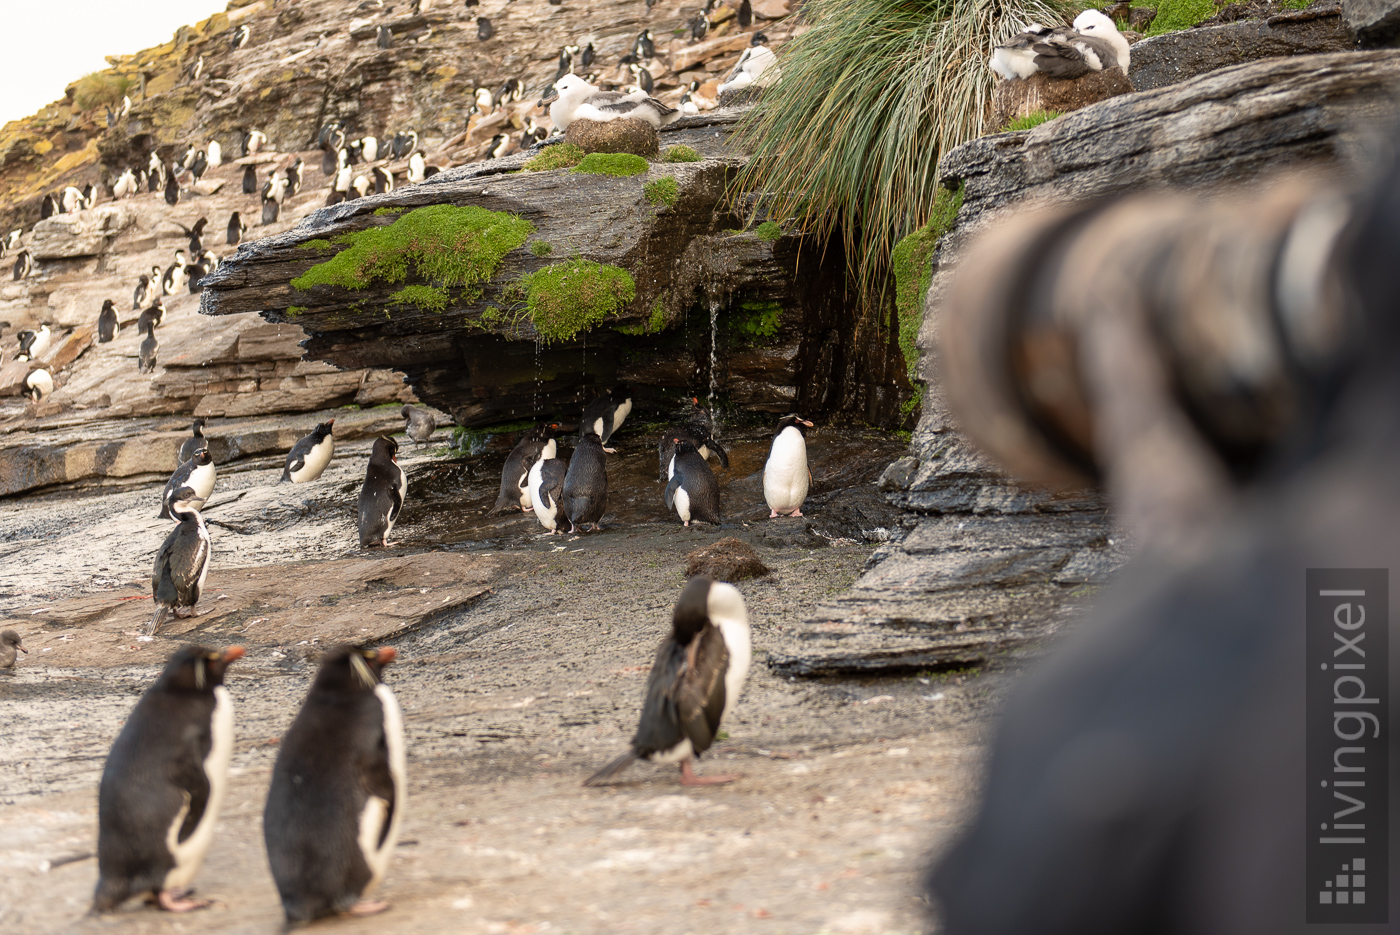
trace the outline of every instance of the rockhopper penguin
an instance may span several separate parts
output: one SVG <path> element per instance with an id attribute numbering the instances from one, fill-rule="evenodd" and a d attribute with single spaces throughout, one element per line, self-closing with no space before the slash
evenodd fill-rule
<path id="1" fill-rule="evenodd" d="M 158 518 L 167 519 L 174 518 L 170 511 L 172 497 L 180 490 L 187 488 L 195 494 L 189 503 L 197 510 L 202 510 L 212 492 L 216 478 L 216 469 L 209 451 L 206 447 L 198 449 L 190 459 L 183 462 L 170 477 L 162 493 L 162 508 Z"/>
<path id="2" fill-rule="evenodd" d="M 701 521 L 717 525 L 721 524 L 718 484 L 707 462 L 699 453 L 691 442 L 681 438 L 673 437 L 675 452 L 671 466 L 673 472 L 664 493 L 665 502 L 668 509 L 674 509 L 685 526 L 689 526 L 692 520 Z"/>
<path id="3" fill-rule="evenodd" d="M 396 658 L 394 648 L 369 649 L 341 646 L 328 651 L 304 703 L 280 744 L 265 808 L 263 830 L 270 864 L 288 923 L 306 922 L 337 913 L 370 914 L 387 908 L 387 904 L 364 899 L 385 876 L 406 806 L 406 751 L 402 715 L 392 692 L 382 682 L 382 669 Z"/>
<path id="4" fill-rule="evenodd" d="M 660 481 L 668 481 L 673 474 L 671 463 L 675 453 L 675 445 L 678 440 L 689 441 L 706 461 L 713 453 L 725 469 L 729 467 L 727 452 L 713 437 L 713 423 L 710 415 L 698 402 L 698 398 L 691 397 L 692 409 L 686 425 L 669 427 L 663 431 L 658 447 Z"/>
<path id="5" fill-rule="evenodd" d="M 580 531 L 580 527 L 592 525 L 596 531 L 601 529 L 600 520 L 606 511 L 608 491 L 605 450 L 596 434 L 589 432 L 580 439 L 570 462 L 565 476 L 561 499 L 564 514 L 570 521 L 570 535 Z"/>
<path id="6" fill-rule="evenodd" d="M 8 629 L 0 633 L 0 668 L 13 668 L 17 659 L 17 651 L 28 654 L 28 650 L 23 647 L 21 638 L 16 631 Z"/>
<path id="7" fill-rule="evenodd" d="M 211 540 L 203 519 L 194 504 L 200 501 L 199 495 L 189 487 L 182 487 L 168 497 L 169 511 L 179 523 L 156 552 L 152 575 L 152 595 L 156 610 L 145 635 L 153 636 L 172 610 L 177 617 L 198 616 L 196 608 L 208 569 L 211 550 Z"/>
<path id="8" fill-rule="evenodd" d="M 182 443 L 178 456 L 178 461 L 182 464 L 192 458 L 197 451 L 209 447 L 203 431 L 207 421 L 206 417 L 201 416 L 194 419 L 192 425 L 192 437 Z"/>
<path id="9" fill-rule="evenodd" d="M 583 436 L 590 432 L 599 435 L 604 451 L 615 454 L 615 449 L 608 448 L 607 444 L 611 437 L 621 426 L 632 409 L 632 395 L 629 387 L 619 384 L 608 393 L 592 401 L 585 409 L 581 420 L 579 434 Z"/>
<path id="10" fill-rule="evenodd" d="M 112 299 L 106 299 L 103 304 L 98 321 L 98 343 L 107 343 L 113 340 L 117 334 L 119 328 L 118 317 Z"/>
<path id="11" fill-rule="evenodd" d="M 402 509 L 407 489 L 407 477 L 396 461 L 397 443 L 392 437 L 380 437 L 374 442 L 364 482 L 358 498 L 358 519 L 359 539 L 362 549 L 374 546 L 390 547 L 389 535 Z"/>
<path id="12" fill-rule="evenodd" d="M 564 484 L 569 465 L 562 459 L 542 457 L 531 466 L 528 473 L 528 493 L 534 513 L 541 524 L 552 534 L 563 532 L 558 527 L 563 516 L 562 497 Z"/>
<path id="13" fill-rule="evenodd" d="M 503 467 L 498 497 L 486 516 L 497 515 L 517 505 L 522 512 L 528 512 L 534 507 L 529 487 L 529 472 L 536 462 L 542 459 L 553 459 L 557 452 L 555 433 L 559 425 L 555 424 L 536 426 L 524 433 L 508 456 Z"/>
<path id="14" fill-rule="evenodd" d="M 735 587 L 702 575 L 692 578 L 684 587 L 674 608 L 672 633 L 661 644 L 649 675 L 640 720 L 629 750 L 585 781 L 585 786 L 606 782 L 635 760 L 644 759 L 656 763 L 680 763 L 682 785 L 718 784 L 733 781 L 737 776 L 696 777 L 691 762 L 712 745 L 723 719 L 734 706 L 743 687 L 751 659 L 750 630 L 743 598 Z"/>
<path id="15" fill-rule="evenodd" d="M 54 392 L 54 384 L 51 374 L 45 368 L 38 368 L 28 374 L 21 389 L 21 394 L 35 403 L 41 402 Z"/>
<path id="16" fill-rule="evenodd" d="M 331 419 L 324 423 L 318 424 L 312 432 L 297 441 L 289 453 L 280 482 L 301 483 L 316 480 L 330 462 L 334 449 L 333 425 L 335 420 Z"/>
<path id="17" fill-rule="evenodd" d="M 227 785 L 227 770 L 233 747 L 233 709 L 223 681 L 228 666 L 245 654 L 239 645 L 220 651 L 200 646 L 185 646 L 175 652 L 154 684 L 140 698 L 113 745 L 106 761 L 99 790 L 98 868 L 100 876 L 91 910 L 96 913 L 112 912 L 130 897 L 152 894 L 163 909 L 177 912 L 205 907 L 208 902 L 188 898 L 188 887 L 209 848 Z"/>
<path id="18" fill-rule="evenodd" d="M 155 330 L 156 324 L 154 320 L 146 320 L 145 325 L 146 336 L 141 342 L 138 349 L 138 371 L 142 373 L 153 373 L 157 363 L 157 356 L 159 348 L 159 343 L 155 336 Z"/>
<path id="19" fill-rule="evenodd" d="M 802 516 L 800 509 L 809 489 L 811 477 L 808 467 L 804 434 L 806 428 L 811 428 L 814 424 L 795 414 L 789 414 L 779 421 L 764 470 L 763 485 L 765 499 L 771 510 L 770 519 L 781 515 Z"/>

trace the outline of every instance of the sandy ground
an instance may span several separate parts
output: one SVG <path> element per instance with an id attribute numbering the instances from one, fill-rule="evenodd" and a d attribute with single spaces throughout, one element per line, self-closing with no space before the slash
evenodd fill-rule
<path id="1" fill-rule="evenodd" d="M 673 769 L 640 764 L 612 788 L 584 789 L 581 780 L 624 747 L 635 725 L 645 674 L 681 585 L 686 551 L 753 527 L 683 528 L 660 521 L 621 523 L 600 534 L 569 540 L 538 538 L 525 517 L 506 517 L 498 539 L 460 544 L 490 551 L 502 567 L 493 592 L 467 608 L 393 642 L 400 659 L 386 674 L 404 707 L 409 734 L 410 801 L 401 841 L 381 894 L 394 905 L 386 915 L 318 924 L 317 929 L 349 932 L 578 933 L 915 933 L 933 924 L 916 882 L 929 857 L 954 833 L 972 805 L 990 714 L 1015 675 L 1014 659 L 982 674 L 950 673 L 868 681 L 790 681 L 772 675 L 764 663 L 764 644 L 854 581 L 874 546 L 839 541 L 825 548 L 760 547 L 773 574 L 743 583 L 757 653 L 747 688 L 721 742 L 699 763 L 698 772 L 740 772 L 742 780 L 724 787 L 682 788 Z M 0 771 L 0 932 L 275 932 L 282 917 L 262 849 L 260 817 L 277 741 L 290 722 L 312 675 L 314 646 L 252 645 L 228 681 L 238 709 L 232 789 L 197 889 L 222 905 L 187 917 L 164 914 L 136 904 L 102 920 L 84 916 L 95 882 L 96 789 L 105 755 L 132 704 L 159 669 L 155 664 L 56 665 L 32 656 L 0 681 L 6 751 Z M 56 502 L 38 499 L 49 520 L 29 519 L 27 542 L 47 542 Z M 12 501 L 0 515 L 0 536 L 22 524 L 29 510 Z M 147 510 L 140 490 L 112 495 L 121 510 Z M 237 641 L 212 624 L 199 638 L 216 646 Z M 728 490 L 751 482 L 741 451 Z M 14 619 L 27 598 L 8 588 L 4 605 Z M 327 559 L 347 549 L 311 546 L 314 535 L 300 546 Z M 133 557 L 108 566 L 119 579 L 141 563 Z M 648 468 L 641 452 L 634 455 L 638 477 Z M 327 473 L 328 490 L 346 482 Z"/>

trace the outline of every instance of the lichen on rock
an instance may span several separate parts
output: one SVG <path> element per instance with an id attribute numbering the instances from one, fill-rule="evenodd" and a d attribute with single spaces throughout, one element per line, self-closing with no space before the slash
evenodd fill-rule
<path id="1" fill-rule="evenodd" d="M 576 257 L 568 261 L 545 267 L 518 279 L 518 288 L 523 290 L 529 315 L 536 331 L 546 343 L 571 340 L 581 332 L 592 328 L 620 311 L 635 298 L 636 289 L 633 277 L 624 269 Z"/>
<path id="2" fill-rule="evenodd" d="M 318 286 L 335 286 L 360 291 L 377 282 L 392 284 L 405 282 L 411 273 L 430 282 L 446 301 L 446 288 L 462 288 L 474 299 L 479 293 L 478 284 L 489 280 L 505 256 L 525 243 L 535 225 L 515 215 L 471 206 L 443 205 L 425 206 L 406 213 L 392 223 L 334 237 L 332 244 L 345 246 L 339 253 L 291 281 L 293 288 L 306 291 Z M 427 295 L 415 293 L 418 298 L 405 297 L 407 289 L 395 294 L 394 303 L 418 302 Z"/>

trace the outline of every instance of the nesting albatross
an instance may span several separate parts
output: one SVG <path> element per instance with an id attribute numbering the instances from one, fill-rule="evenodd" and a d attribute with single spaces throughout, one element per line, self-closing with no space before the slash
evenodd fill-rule
<path id="1" fill-rule="evenodd" d="M 1008 42 L 995 48 L 988 66 L 1003 79 L 1024 78 L 1040 73 L 1059 78 L 1076 78 L 1093 71 L 1117 67 L 1127 74 L 1130 57 L 1129 45 L 1110 18 L 1097 10 L 1086 10 L 1075 19 L 1073 28 L 1043 26 L 1035 23 Z"/>
<path id="2" fill-rule="evenodd" d="M 605 122 L 623 118 L 640 119 L 659 129 L 678 118 L 680 112 L 638 90 L 631 92 L 603 92 L 577 75 L 567 74 L 555 84 L 555 95 L 540 101 L 540 106 L 549 104 L 549 111 L 555 127 L 562 132 L 575 120 L 584 119 Z"/>

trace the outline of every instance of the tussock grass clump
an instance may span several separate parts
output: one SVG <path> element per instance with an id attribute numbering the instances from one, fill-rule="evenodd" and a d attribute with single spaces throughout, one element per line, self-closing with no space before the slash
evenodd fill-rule
<path id="1" fill-rule="evenodd" d="M 119 104 L 128 92 L 132 84 L 131 78 L 111 72 L 93 72 L 79 79 L 74 87 L 73 100 L 79 111 L 86 111 L 98 106 Z"/>
<path id="2" fill-rule="evenodd" d="M 304 291 L 318 285 L 336 286 L 360 291 L 377 282 L 392 284 L 405 282 L 411 272 L 441 288 L 463 288 L 468 301 L 480 293 L 474 286 L 491 278 L 504 256 L 522 245 L 534 230 L 532 223 L 510 213 L 490 211 L 476 206 L 430 205 L 410 211 L 390 224 L 338 236 L 331 242 L 345 247 L 336 256 L 310 268 L 306 273 L 290 282 L 293 287 Z"/>
<path id="3" fill-rule="evenodd" d="M 581 332 L 596 326 L 610 315 L 614 315 L 635 298 L 636 287 L 633 277 L 624 269 L 576 257 L 568 261 L 546 267 L 522 277 L 517 283 L 524 292 L 528 313 L 536 331 L 547 343 L 570 340 Z"/>
<path id="4" fill-rule="evenodd" d="M 665 163 L 690 163 L 702 161 L 703 157 L 693 148 L 683 144 L 679 144 L 668 147 L 661 160 Z"/>
<path id="5" fill-rule="evenodd" d="M 1038 111 L 1014 118 L 1005 128 L 1006 132 L 1028 130 L 1064 115 L 1059 111 Z"/>
<path id="6" fill-rule="evenodd" d="M 736 144 L 753 155 L 738 179 L 739 190 L 772 193 L 765 206 L 770 215 L 792 219 L 795 230 L 826 236 L 839 227 L 853 270 L 867 296 L 879 290 L 894 244 L 928 220 L 937 195 L 937 160 L 949 148 L 980 135 L 983 114 L 988 110 L 994 76 L 986 64 L 993 46 L 1019 32 L 1028 21 L 1057 24 L 1079 9 L 1061 0 L 808 0 L 802 11 L 811 28 L 785 45 L 780 76 L 739 126 Z"/>
<path id="7" fill-rule="evenodd" d="M 650 166 L 645 158 L 630 153 L 589 153 L 573 168 L 573 172 L 603 175 L 617 177 L 629 177 L 647 172 Z"/>
<path id="8" fill-rule="evenodd" d="M 523 165 L 523 169 L 530 171 L 543 171 L 574 167 L 585 158 L 585 153 L 580 147 L 569 143 L 561 143 L 548 146 L 538 155 L 529 160 Z"/>
<path id="9" fill-rule="evenodd" d="M 1157 14 L 1148 29 L 1146 36 L 1155 36 L 1188 28 L 1215 15 L 1217 8 L 1212 0 L 1164 0 L 1157 6 Z"/>
<path id="10" fill-rule="evenodd" d="M 679 187 L 676 180 L 673 176 L 667 175 L 646 184 L 644 188 L 644 195 L 647 201 L 655 206 L 673 207 L 678 199 Z"/>

